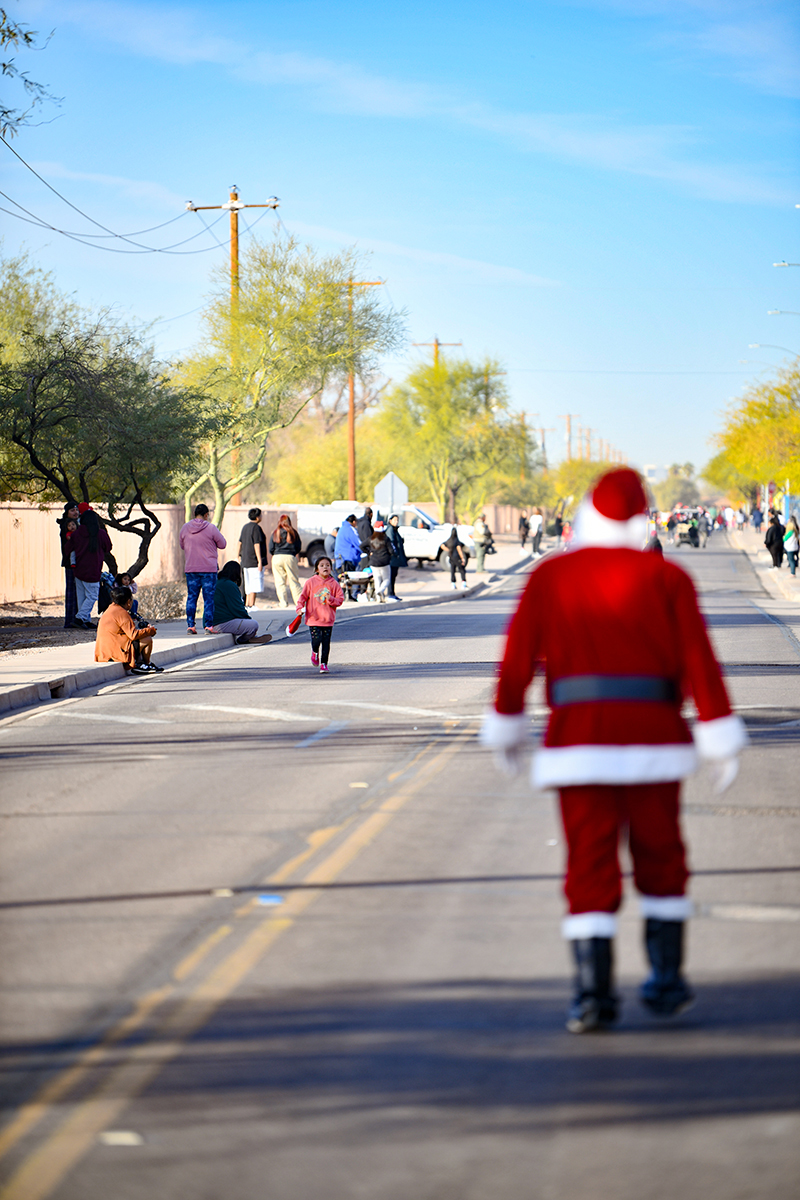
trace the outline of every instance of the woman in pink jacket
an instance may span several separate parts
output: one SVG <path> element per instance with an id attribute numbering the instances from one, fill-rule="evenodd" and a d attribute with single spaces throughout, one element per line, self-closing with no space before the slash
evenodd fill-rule
<path id="1" fill-rule="evenodd" d="M 328 662 L 332 630 L 335 619 L 335 610 L 344 602 L 344 593 L 338 582 L 333 578 L 331 560 L 323 556 L 316 563 L 316 574 L 306 581 L 296 604 L 296 609 L 299 614 L 305 608 L 305 622 L 310 631 L 312 648 L 311 661 L 314 666 L 319 664 L 320 674 L 328 673 Z"/>
<path id="2" fill-rule="evenodd" d="M 180 545 L 185 555 L 185 568 L 187 583 L 187 595 L 186 614 L 189 634 L 197 634 L 195 624 L 197 600 L 202 589 L 204 608 L 204 626 L 207 632 L 213 632 L 214 619 L 213 606 L 218 570 L 218 550 L 226 548 L 226 540 L 217 528 L 207 520 L 209 509 L 205 504 L 198 504 L 194 511 L 194 519 L 184 524 L 180 532 Z"/>

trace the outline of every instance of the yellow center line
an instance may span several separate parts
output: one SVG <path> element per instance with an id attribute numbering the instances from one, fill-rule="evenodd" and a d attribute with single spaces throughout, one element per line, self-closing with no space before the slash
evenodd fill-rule
<path id="1" fill-rule="evenodd" d="M 0 1200 L 44 1200 L 93 1144 L 96 1138 L 182 1049 L 185 1041 L 204 1025 L 297 917 L 321 894 L 319 889 L 291 893 L 279 915 L 269 915 L 169 1014 L 160 1021 L 147 1041 L 126 1051 L 127 1059 L 113 1070 L 93 1095 L 78 1103 L 69 1116 L 21 1164 L 0 1193 Z M 442 749 L 415 778 L 382 803 L 328 857 L 305 877 L 303 883 L 324 885 L 336 878 L 383 830 L 395 814 L 439 772 L 469 734 L 467 730 Z M 50 1095 L 45 1100 L 44 1093 L 19 1113 L 16 1124 L 22 1120 L 26 1109 L 30 1110 L 24 1132 L 37 1122 L 50 1105 L 107 1053 L 111 1035 L 86 1054 L 80 1063 L 49 1085 Z M 140 1012 L 145 999 L 127 1021 L 126 1033 L 146 1019 Z M 289 867 L 313 853 L 311 846 L 278 873 L 285 879 Z M 341 827 L 320 831 L 319 847 Z M 165 998 L 151 992 L 148 1014 Z M 19 1139 L 21 1132 L 10 1140 L 12 1125 L 5 1132 L 8 1147 Z M 115 1029 L 114 1042 L 122 1036 L 122 1021 Z M 433 741 L 414 761 L 437 745 Z M 70 1084 L 61 1082 L 71 1074 Z"/>
<path id="2" fill-rule="evenodd" d="M 0 1134 L 0 1157 L 4 1154 L 26 1134 L 47 1114 L 49 1107 L 76 1086 L 92 1067 L 97 1065 L 105 1059 L 110 1048 L 140 1027 L 149 1017 L 175 990 L 173 983 L 166 985 L 143 996 L 132 1012 L 115 1025 L 96 1046 L 90 1048 L 82 1054 L 80 1060 L 43 1087 L 34 1099 L 20 1108 L 15 1118 Z"/>

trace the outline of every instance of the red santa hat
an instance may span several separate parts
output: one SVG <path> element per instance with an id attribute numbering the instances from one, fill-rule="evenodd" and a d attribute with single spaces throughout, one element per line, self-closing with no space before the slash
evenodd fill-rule
<path id="1" fill-rule="evenodd" d="M 88 511 L 94 511 L 89 503 L 85 502 L 81 502 L 78 506 L 78 510 L 80 515 L 84 514 Z"/>
<path id="2" fill-rule="evenodd" d="M 574 543 L 575 548 L 591 546 L 643 549 L 647 534 L 648 506 L 647 497 L 640 476 L 628 467 L 607 472 L 601 477 L 590 494 L 585 497 L 578 509 L 574 524 Z"/>

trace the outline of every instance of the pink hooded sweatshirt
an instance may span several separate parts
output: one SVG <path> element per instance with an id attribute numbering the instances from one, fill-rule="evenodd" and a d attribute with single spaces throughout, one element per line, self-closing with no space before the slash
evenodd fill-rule
<path id="1" fill-rule="evenodd" d="M 182 526 L 180 533 L 180 545 L 185 555 L 185 573 L 217 573 L 219 568 L 217 551 L 226 547 L 227 541 L 215 526 L 203 518 L 196 517 Z"/>

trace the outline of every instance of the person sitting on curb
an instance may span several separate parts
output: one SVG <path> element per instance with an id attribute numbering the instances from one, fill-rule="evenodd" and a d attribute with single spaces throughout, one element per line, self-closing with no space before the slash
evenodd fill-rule
<path id="1" fill-rule="evenodd" d="M 215 622 L 212 632 L 219 633 L 228 633 L 233 635 L 237 644 L 262 645 L 269 643 L 273 638 L 270 634 L 258 635 L 258 622 L 251 617 L 246 608 L 240 592 L 241 576 L 241 565 L 235 561 L 229 561 L 219 570 L 214 598 L 214 614 Z"/>
<path id="2" fill-rule="evenodd" d="M 133 596 L 130 587 L 118 587 L 112 593 L 112 601 L 100 617 L 97 629 L 95 652 L 95 662 L 115 661 L 123 663 L 125 672 L 140 675 L 163 672 L 164 668 L 150 662 L 154 638 L 158 630 L 153 626 L 138 628 L 131 614 Z"/>

